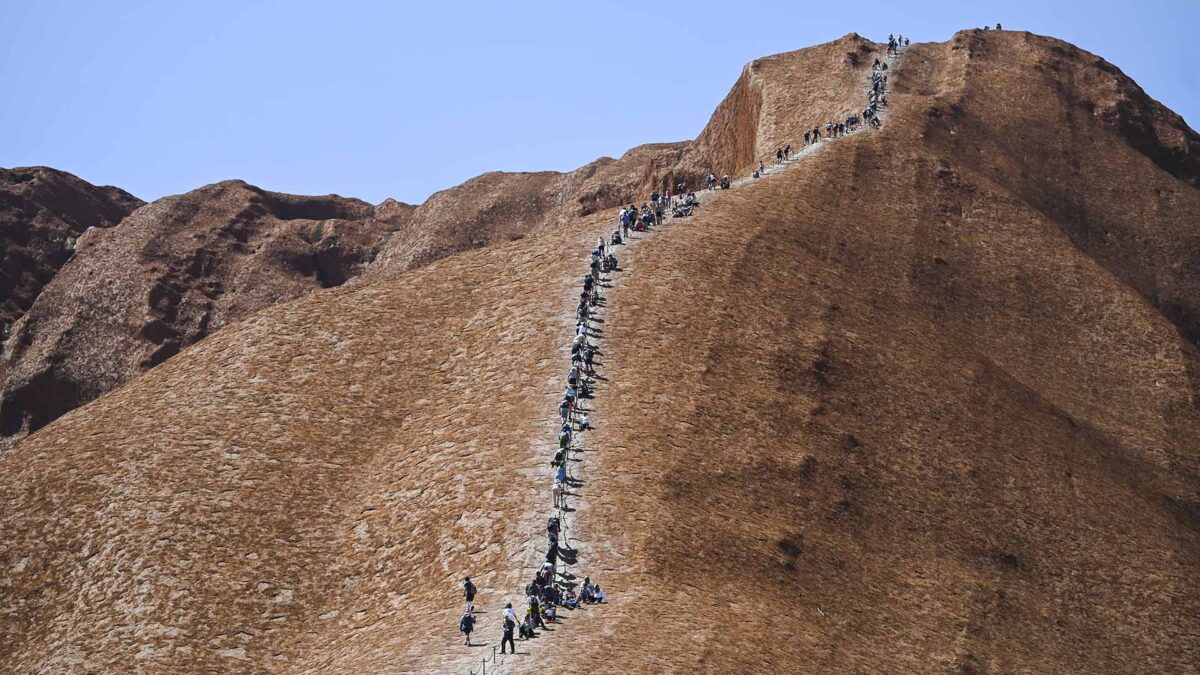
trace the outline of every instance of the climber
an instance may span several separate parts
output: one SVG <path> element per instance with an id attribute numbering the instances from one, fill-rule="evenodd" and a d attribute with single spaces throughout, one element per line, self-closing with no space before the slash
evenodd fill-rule
<path id="1" fill-rule="evenodd" d="M 790 159 L 791 147 L 790 149 L 790 143 L 785 145 L 783 151 L 785 160 Z"/>
<path id="2" fill-rule="evenodd" d="M 470 577 L 466 577 L 463 584 L 466 609 L 467 612 L 473 612 L 473 602 L 476 592 L 476 586 L 471 582 Z"/>
<path id="3" fill-rule="evenodd" d="M 596 585 L 593 593 L 596 603 L 604 603 L 606 596 L 602 589 L 597 585 Z"/>
<path id="4" fill-rule="evenodd" d="M 546 625 L 541 615 L 540 608 L 540 603 L 536 594 L 534 595 L 530 595 L 528 599 L 528 611 L 533 620 L 533 626 L 530 628 L 536 627 L 546 629 Z"/>
<path id="5" fill-rule="evenodd" d="M 783 152 L 782 148 L 778 148 L 776 154 L 776 164 L 782 163 L 783 159 Z"/>
<path id="6" fill-rule="evenodd" d="M 709 190 L 714 189 L 714 185 L 716 181 L 716 176 L 710 171 L 706 178 L 707 185 Z"/>
<path id="7" fill-rule="evenodd" d="M 470 635 L 473 630 L 475 623 L 475 619 L 471 612 L 467 611 L 460 619 L 459 627 L 460 631 L 465 634 L 465 643 L 467 646 L 471 646 Z"/>
<path id="8" fill-rule="evenodd" d="M 503 618 L 503 635 L 501 643 L 501 654 L 507 653 L 505 650 L 506 642 L 512 653 L 515 653 L 515 644 L 513 638 L 513 632 L 516 626 L 515 615 L 512 609 L 511 603 L 507 603 Z"/>
<path id="9" fill-rule="evenodd" d="M 567 475 L 565 462 L 556 467 L 554 478 L 555 482 L 566 483 L 567 481 Z"/>
<path id="10" fill-rule="evenodd" d="M 554 508 L 566 508 L 566 504 L 563 498 L 564 490 L 563 483 L 557 480 L 553 480 L 552 495 L 552 504 Z M 561 463 L 558 465 L 560 469 L 565 465 Z"/>
<path id="11" fill-rule="evenodd" d="M 570 414 L 570 405 L 568 402 L 564 401 L 560 404 L 559 411 L 561 419 L 565 421 L 569 420 Z"/>

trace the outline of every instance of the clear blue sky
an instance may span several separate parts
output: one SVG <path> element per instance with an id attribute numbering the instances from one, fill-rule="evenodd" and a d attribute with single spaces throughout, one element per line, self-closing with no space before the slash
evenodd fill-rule
<path id="1" fill-rule="evenodd" d="M 1194 126 L 1200 117 L 1197 68 L 1191 61 L 1200 22 L 1200 0 L 1161 0 L 1146 2 L 1010 0 L 988 10 L 966 1 L 848 3 L 848 11 L 829 11 L 837 3 L 761 2 L 356 2 L 162 1 L 158 2 L 4 1 L 0 3 L 0 166 L 47 165 L 70 171 L 94 183 L 118 185 L 147 200 L 183 192 L 214 181 L 237 177 L 271 190 L 315 194 L 337 193 L 378 202 L 390 196 L 412 203 L 488 170 L 570 170 L 602 155 L 617 156 L 636 144 L 693 138 L 749 59 L 831 40 L 853 31 L 878 41 L 900 31 L 918 41 L 945 41 L 957 30 L 987 23 L 1059 37 L 1109 59 Z"/>

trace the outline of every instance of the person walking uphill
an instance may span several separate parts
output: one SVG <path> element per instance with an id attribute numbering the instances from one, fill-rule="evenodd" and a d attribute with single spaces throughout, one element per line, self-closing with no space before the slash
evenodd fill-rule
<path id="1" fill-rule="evenodd" d="M 501 644 L 501 654 L 509 653 L 505 649 L 507 644 L 511 653 L 515 653 L 515 644 L 513 634 L 516 627 L 515 614 L 512 609 L 511 603 L 508 603 L 503 616 L 503 634 Z"/>
<path id="2" fill-rule="evenodd" d="M 473 631 L 476 620 L 472 613 L 468 611 L 460 618 L 459 629 L 465 636 L 465 643 L 467 646 L 471 646 L 470 636 Z"/>
<path id="3" fill-rule="evenodd" d="M 463 584 L 465 603 L 465 608 L 468 613 L 473 612 L 473 602 L 476 592 L 476 586 L 471 582 L 470 577 L 466 577 Z"/>

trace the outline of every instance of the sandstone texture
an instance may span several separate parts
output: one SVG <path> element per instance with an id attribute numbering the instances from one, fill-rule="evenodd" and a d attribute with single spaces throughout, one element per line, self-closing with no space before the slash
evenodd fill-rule
<path id="1" fill-rule="evenodd" d="M 89 229 L 77 241 L 75 258 L 56 275 L 13 329 L 0 370 L 0 432 L 9 437 L 37 430 L 53 419 L 158 364 L 217 329 L 261 309 L 317 289 L 337 286 L 366 269 L 390 234 L 407 223 L 412 207 L 390 201 L 376 208 L 361 201 L 334 196 L 305 197 L 267 192 L 239 181 L 228 181 L 157 201 L 142 208 L 115 227 Z"/>
<path id="2" fill-rule="evenodd" d="M 0 169 L 0 305 L 0 321 L 5 331 L 28 310 L 41 290 L 73 254 L 76 239 L 90 227 L 111 227 L 144 203 L 118 188 L 94 186 L 68 173 L 44 167 Z"/>
<path id="3" fill-rule="evenodd" d="M 912 44 L 890 70 L 885 126 L 819 145 L 773 175 L 701 197 L 702 208 L 624 246 L 600 334 L 602 374 L 580 464 L 570 536 L 580 551 L 572 571 L 603 583 L 610 602 L 572 612 L 496 672 L 741 672 L 1194 673 L 1200 649 L 1200 354 L 1197 350 L 1198 136 L 1110 64 L 1055 39 L 1008 31 L 963 31 L 945 44 Z M 0 666 L 18 672 L 466 673 L 489 648 L 467 649 L 456 631 L 463 575 L 480 585 L 478 641 L 499 642 L 499 612 L 540 564 L 556 418 L 586 254 L 633 192 L 718 162 L 740 173 L 829 117 L 860 110 L 878 46 L 853 37 L 750 64 L 697 142 L 637 149 L 638 161 L 604 160 L 582 174 L 488 174 L 398 213 L 370 271 L 338 287 L 280 299 L 241 291 L 231 306 L 220 301 L 254 266 L 210 268 L 204 260 L 240 261 L 316 243 L 337 224 L 372 223 L 372 206 L 334 198 L 286 198 L 228 182 L 186 208 L 241 213 L 224 234 L 148 229 L 156 202 L 112 230 L 93 230 L 59 278 L 120 315 L 125 326 L 156 326 L 127 372 L 151 365 L 163 343 L 186 344 L 203 320 L 225 328 L 25 438 L 0 458 Z M 96 320 L 56 334 L 87 335 L 95 346 L 131 344 L 131 337 Z M 120 263 L 133 280 L 99 288 L 87 284 Z M 162 278 L 172 300 L 146 302 Z M 216 247 L 239 255 L 183 256 Z M 168 256 L 117 255 L 175 248 Z M 295 275 L 319 287 L 323 272 Z"/>

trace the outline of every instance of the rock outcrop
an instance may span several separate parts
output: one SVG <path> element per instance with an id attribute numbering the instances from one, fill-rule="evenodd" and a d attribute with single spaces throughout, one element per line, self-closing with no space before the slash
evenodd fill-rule
<path id="1" fill-rule="evenodd" d="M 24 167 L 11 169 L 0 168 L 0 337 L 6 337 L 12 324 L 27 311 L 43 288 L 74 253 L 75 241 L 90 227 L 112 227 L 144 202 L 115 187 L 97 187 L 68 173 L 44 167 Z"/>
<path id="2" fill-rule="evenodd" d="M 388 201 L 376 208 L 362 201 L 334 196 L 308 197 L 271 193 L 237 181 L 228 181 L 157 201 L 142 208 L 114 228 L 89 230 L 78 239 L 76 256 L 43 291 L 14 329 L 0 372 L 0 432 L 9 437 L 31 431 L 154 366 L 225 325 L 267 307 L 318 289 L 339 286 L 363 271 L 393 232 L 404 226 L 413 212 L 410 206 Z"/>
<path id="3" fill-rule="evenodd" d="M 1193 672 L 1200 647 L 1200 456 L 1195 300 L 1196 135 L 1111 66 L 1055 40 L 1007 31 L 963 32 L 946 44 L 913 45 L 892 70 L 885 127 L 820 145 L 787 170 L 729 191 L 705 194 L 698 214 L 621 250 L 623 268 L 600 327 L 603 374 L 572 504 L 573 573 L 602 582 L 610 602 L 578 611 L 504 667 L 532 672 L 561 667 L 564 649 L 579 672 Z M 478 642 L 499 639 L 498 609 L 514 601 L 538 564 L 549 501 L 548 473 L 580 275 L 592 241 L 610 230 L 621 195 L 603 196 L 606 170 L 638 182 L 643 171 L 601 163 L 574 188 L 560 175 L 485 176 L 413 212 L 381 250 L 378 274 L 262 309 L 30 436 L 0 458 L 0 642 L 12 671 L 466 672 L 482 656 L 456 639 L 459 580 L 469 574 L 480 588 Z M 141 248 L 108 241 L 128 225 L 86 236 L 79 259 L 64 269 L 96 304 L 134 317 L 123 326 L 175 325 L 180 336 L 228 311 L 204 291 L 240 278 L 186 251 L 233 251 L 214 259 L 242 261 L 271 246 L 251 223 L 304 224 L 370 221 L 368 205 L 330 198 L 316 212 L 226 183 L 191 208 L 226 202 L 229 226 L 162 242 L 130 232 Z M 772 58 L 724 104 L 704 142 L 708 161 L 745 162 L 819 119 L 858 106 L 874 56 L 854 38 Z M 139 282 L 87 289 L 88 248 L 101 246 Z M 120 300 L 134 288 L 147 299 L 161 277 L 190 280 L 163 305 Z M 168 247 L 209 275 L 115 252 Z M 447 249 L 413 228 L 466 233 Z M 75 330 L 98 346 L 125 343 L 80 324 Z M 132 352 L 147 360 L 158 346 L 149 338 Z M 669 168 L 688 170 L 687 146 Z"/>

